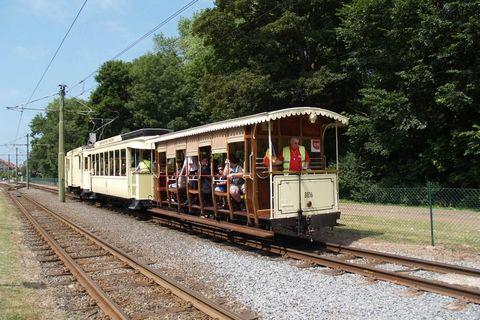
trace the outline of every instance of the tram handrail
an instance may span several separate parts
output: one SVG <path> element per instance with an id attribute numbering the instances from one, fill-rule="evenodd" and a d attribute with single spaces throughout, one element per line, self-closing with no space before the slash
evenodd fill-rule
<path id="1" fill-rule="evenodd" d="M 274 174 L 290 174 L 294 175 L 305 174 L 333 174 L 337 173 L 337 169 L 302 169 L 301 171 L 281 170 L 274 170 L 270 171 L 266 170 L 265 171 L 261 171 L 258 173 L 267 174 L 271 173 Z"/>

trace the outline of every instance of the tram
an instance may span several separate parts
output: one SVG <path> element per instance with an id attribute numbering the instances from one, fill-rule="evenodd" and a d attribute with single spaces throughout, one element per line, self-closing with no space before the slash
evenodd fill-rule
<path id="1" fill-rule="evenodd" d="M 278 234 L 312 239 L 322 228 L 335 226 L 340 216 L 338 176 L 338 128 L 348 124 L 348 118 L 326 109 L 311 107 L 300 107 L 272 111 L 218 122 L 175 132 L 162 129 L 146 129 L 100 141 L 89 147 L 73 149 L 66 156 L 66 170 L 68 187 L 84 193 L 114 197 L 128 200 L 130 209 L 148 209 L 157 214 L 199 222 L 203 221 L 220 227 L 235 224 L 251 230 L 264 230 L 273 235 Z M 334 140 L 330 145 L 335 146 L 334 151 L 327 155 L 325 141 L 327 136 Z"/>

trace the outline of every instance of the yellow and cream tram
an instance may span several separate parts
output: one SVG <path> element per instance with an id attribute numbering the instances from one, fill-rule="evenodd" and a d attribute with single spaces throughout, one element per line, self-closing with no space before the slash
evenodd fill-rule
<path id="1" fill-rule="evenodd" d="M 199 222 L 212 223 L 219 227 L 233 223 L 257 230 L 263 229 L 273 234 L 283 234 L 302 237 L 311 237 L 323 227 L 333 227 L 340 216 L 338 205 L 338 127 L 348 124 L 348 117 L 320 108 L 302 107 L 273 111 L 219 122 L 175 132 L 156 132 L 149 136 L 128 139 L 115 137 L 97 142 L 91 149 L 75 149 L 67 154 L 67 160 L 78 156 L 79 166 L 67 167 L 67 174 L 74 176 L 71 171 L 83 168 L 81 190 L 133 200 L 133 208 L 151 205 L 151 211 L 157 214 Z M 301 144 L 302 167 L 293 170 L 284 164 L 289 161 L 289 146 L 292 140 Z M 153 161 L 149 171 L 143 173 L 135 172 L 132 167 L 146 156 Z M 330 136 L 334 146 L 332 154 L 326 154 L 325 139 L 326 135 Z M 73 179 L 68 179 L 69 187 L 77 186 Z M 327 162 L 334 163 L 337 164 L 327 169 Z"/>

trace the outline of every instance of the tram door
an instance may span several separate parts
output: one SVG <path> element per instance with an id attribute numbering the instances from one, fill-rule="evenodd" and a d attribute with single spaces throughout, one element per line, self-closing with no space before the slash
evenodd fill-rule
<path id="1" fill-rule="evenodd" d="M 157 152 L 155 159 L 154 173 L 155 195 L 155 201 L 160 204 L 164 203 L 165 204 L 167 200 L 167 194 L 166 190 L 167 184 L 167 163 L 166 152 Z"/>

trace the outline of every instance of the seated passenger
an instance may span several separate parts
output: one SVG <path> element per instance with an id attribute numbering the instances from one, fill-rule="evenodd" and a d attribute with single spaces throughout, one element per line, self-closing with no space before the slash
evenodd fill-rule
<path id="1" fill-rule="evenodd" d="M 185 174 L 182 174 L 183 170 L 183 168 L 178 170 L 176 176 L 175 174 L 168 177 L 168 179 L 170 183 L 168 184 L 168 188 L 174 189 L 177 188 L 177 181 L 178 183 L 178 189 L 184 189 L 186 186 L 186 178 L 187 178 Z"/>
<path id="2" fill-rule="evenodd" d="M 188 185 L 190 189 L 198 189 L 198 181 L 195 179 L 199 178 L 196 175 L 198 174 L 198 170 L 197 157 L 196 157 L 189 156 L 185 158 L 181 172 L 183 173 L 180 175 L 185 175 L 188 170 L 188 173 L 189 179 Z"/>
<path id="3" fill-rule="evenodd" d="M 211 171 L 208 158 L 204 157 L 201 161 L 201 188 L 201 192 L 207 195 L 211 195 L 211 179 L 207 178 L 211 175 Z"/>
<path id="4" fill-rule="evenodd" d="M 263 164 L 266 168 L 266 170 L 269 170 L 269 162 L 270 150 L 268 147 L 262 161 L 263 163 Z M 278 165 L 276 153 L 274 148 L 272 148 L 272 167 L 278 167 Z"/>
<path id="5" fill-rule="evenodd" d="M 218 174 L 219 176 L 217 180 L 216 178 L 215 188 L 214 190 L 218 192 L 226 192 L 226 186 L 227 182 L 226 182 L 224 173 L 223 168 L 220 164 L 218 167 Z"/>
<path id="6" fill-rule="evenodd" d="M 245 182 L 243 178 L 243 168 L 238 164 L 238 160 L 234 157 L 231 157 L 230 162 L 227 158 L 226 162 L 226 166 L 228 166 L 228 173 L 227 178 L 230 179 L 230 194 L 236 202 L 241 202 L 241 195 L 245 193 Z"/>

